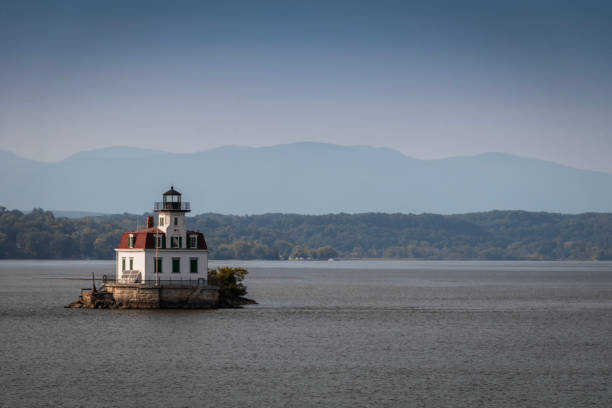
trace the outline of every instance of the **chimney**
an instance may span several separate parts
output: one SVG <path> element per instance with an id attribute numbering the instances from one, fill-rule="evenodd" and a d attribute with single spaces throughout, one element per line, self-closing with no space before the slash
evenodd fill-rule
<path id="1" fill-rule="evenodd" d="M 147 216 L 147 228 L 150 228 L 154 227 L 154 217 L 152 216 Z"/>

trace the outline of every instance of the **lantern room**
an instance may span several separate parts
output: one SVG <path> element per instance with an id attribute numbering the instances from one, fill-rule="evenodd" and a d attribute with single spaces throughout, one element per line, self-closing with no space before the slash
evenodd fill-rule
<path id="1" fill-rule="evenodd" d="M 163 202 L 156 202 L 154 206 L 154 212 L 165 211 L 171 211 L 190 212 L 190 202 L 182 202 L 181 194 L 177 191 L 171 185 L 171 189 L 163 193 Z"/>

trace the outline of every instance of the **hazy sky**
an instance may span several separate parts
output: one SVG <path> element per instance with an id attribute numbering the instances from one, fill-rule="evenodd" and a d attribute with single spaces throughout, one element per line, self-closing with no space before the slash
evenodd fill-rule
<path id="1" fill-rule="evenodd" d="M 128 145 L 180 152 L 202 150 L 225 145 L 257 146 L 308 140 L 344 144 L 361 144 L 392 147 L 412 157 L 435 158 L 498 151 L 551 160 L 576 167 L 612 172 L 612 1 L 424 1 L 318 2 L 210 1 L 0 1 L 0 148 L 31 158 L 54 161 L 78 151 L 114 145 Z"/>

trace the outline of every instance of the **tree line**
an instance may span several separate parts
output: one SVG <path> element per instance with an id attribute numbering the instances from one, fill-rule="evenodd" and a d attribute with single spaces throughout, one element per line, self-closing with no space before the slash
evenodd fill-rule
<path id="1" fill-rule="evenodd" d="M 379 213 L 315 215 L 275 214 L 240 216 L 207 213 L 187 218 L 188 228 L 201 231 L 206 235 L 211 259 L 270 259 L 388 258 L 417 259 L 513 260 L 612 260 L 612 213 L 588 213 L 573 215 L 538 212 L 512 211 L 491 211 L 487 212 L 453 215 L 421 214 L 393 214 Z M 122 232 L 143 228 L 146 215 L 123 214 L 76 218 L 55 217 L 52 212 L 36 209 L 28 213 L 0 207 L 0 259 L 113 259 Z"/>

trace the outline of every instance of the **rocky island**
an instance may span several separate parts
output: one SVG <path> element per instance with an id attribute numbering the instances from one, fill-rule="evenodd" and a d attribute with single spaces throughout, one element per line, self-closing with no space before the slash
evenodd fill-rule
<path id="1" fill-rule="evenodd" d="M 153 216 L 146 216 L 146 228 L 123 233 L 118 246 L 115 250 L 116 258 L 114 276 L 110 278 L 105 275 L 101 288 L 96 288 L 94 280 L 91 288 L 82 290 L 79 299 L 67 306 L 75 308 L 136 308 L 140 309 L 173 308 L 203 308 L 236 307 L 255 302 L 243 297 L 246 293 L 246 287 L 241 283 L 248 272 L 242 268 L 220 267 L 216 269 L 208 269 L 208 248 L 204 234 L 198 231 L 186 230 L 185 214 L 190 211 L 190 203 L 182 201 L 182 195 L 172 187 L 163 194 L 163 201 L 154 203 L 154 211 L 157 215 L 157 224 Z"/>
<path id="2" fill-rule="evenodd" d="M 177 283 L 173 285 L 159 285 L 143 283 L 125 283 L 103 282 L 98 289 L 93 279 L 92 288 L 82 289 L 79 298 L 65 307 L 70 308 L 111 309 L 146 309 L 179 308 L 203 309 L 210 308 L 238 308 L 248 304 L 256 304 L 257 302 L 244 296 L 247 292 L 246 287 L 242 282 L 248 271 L 243 268 L 221 267 L 208 271 L 208 283 L 200 285 L 193 284 L 189 285 Z"/>

